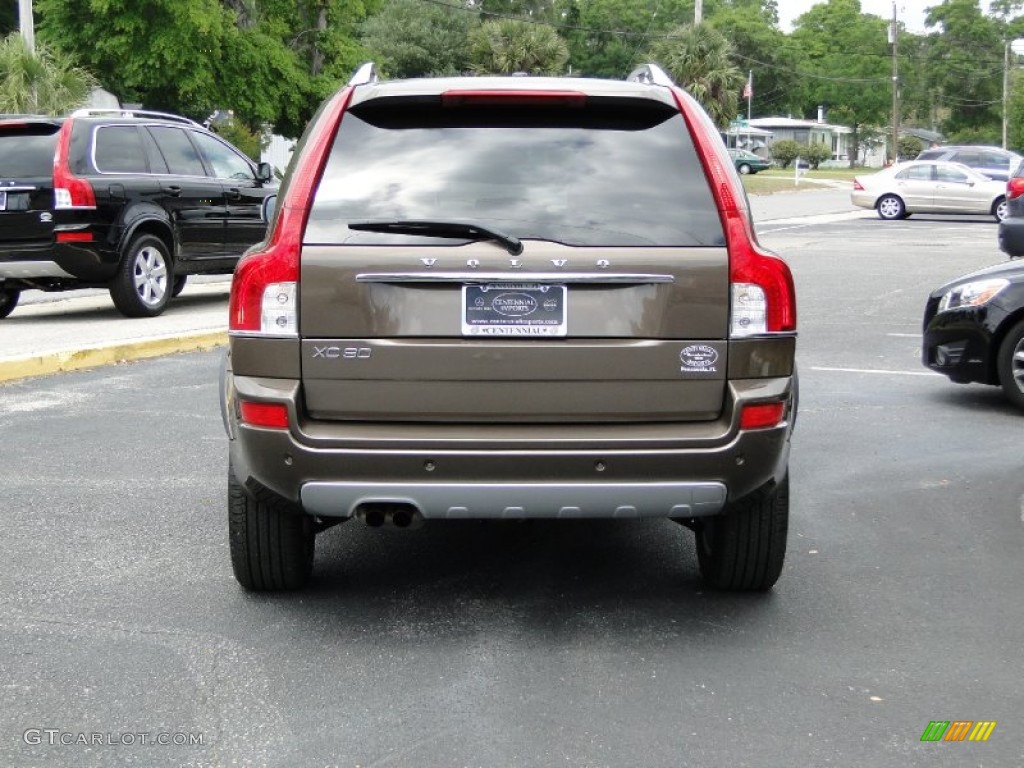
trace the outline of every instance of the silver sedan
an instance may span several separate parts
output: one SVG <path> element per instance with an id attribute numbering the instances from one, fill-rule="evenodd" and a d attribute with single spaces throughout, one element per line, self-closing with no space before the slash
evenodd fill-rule
<path id="1" fill-rule="evenodd" d="M 1007 216 L 1006 183 L 993 180 L 962 164 L 942 161 L 911 161 L 894 165 L 873 174 L 855 177 L 851 201 L 857 206 L 874 209 L 882 219 L 891 220 L 903 219 L 913 213 L 986 214 L 1001 222 Z"/>

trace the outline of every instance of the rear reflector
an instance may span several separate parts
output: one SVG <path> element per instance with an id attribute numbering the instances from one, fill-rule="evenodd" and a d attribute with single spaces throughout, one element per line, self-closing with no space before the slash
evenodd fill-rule
<path id="1" fill-rule="evenodd" d="M 741 412 L 740 423 L 740 429 L 747 430 L 767 428 L 777 426 L 783 419 L 785 404 L 780 402 L 762 403 L 744 405 Z"/>
<path id="2" fill-rule="evenodd" d="M 465 91 L 448 91 L 441 94 L 442 106 L 453 107 L 468 105 L 530 106 L 561 107 L 571 107 L 582 108 L 586 103 L 586 94 L 573 91 L 496 90 L 495 90 L 470 90 Z"/>
<path id="3" fill-rule="evenodd" d="M 243 423 L 253 426 L 284 429 L 289 427 L 288 411 L 285 405 L 277 403 L 263 403 L 240 401 L 240 416 Z"/>
<path id="4" fill-rule="evenodd" d="M 94 236 L 92 232 L 57 232 L 55 238 L 57 243 L 93 242 Z"/>

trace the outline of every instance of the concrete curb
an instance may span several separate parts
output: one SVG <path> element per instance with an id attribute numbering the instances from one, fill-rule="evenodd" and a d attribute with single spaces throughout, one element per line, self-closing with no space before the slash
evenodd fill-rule
<path id="1" fill-rule="evenodd" d="M 179 353 L 210 350 L 227 344 L 227 331 L 204 331 L 195 333 L 128 341 L 82 349 L 64 350 L 37 355 L 0 359 L 0 382 L 7 382 L 19 379 L 80 370 L 106 365 Z"/>

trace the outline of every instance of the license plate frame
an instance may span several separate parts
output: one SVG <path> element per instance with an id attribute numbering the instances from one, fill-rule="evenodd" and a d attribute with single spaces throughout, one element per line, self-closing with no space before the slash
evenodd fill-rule
<path id="1" fill-rule="evenodd" d="M 567 336 L 568 307 L 566 286 L 562 284 L 522 283 L 496 283 L 464 284 L 462 288 L 461 314 L 463 335 L 473 337 L 534 338 L 558 338 Z"/>

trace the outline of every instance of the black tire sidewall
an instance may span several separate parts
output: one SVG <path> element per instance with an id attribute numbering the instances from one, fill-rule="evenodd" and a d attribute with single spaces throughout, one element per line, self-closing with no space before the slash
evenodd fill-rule
<path id="1" fill-rule="evenodd" d="M 5 318 L 11 314 L 16 307 L 20 298 L 20 290 L 12 288 L 0 288 L 0 319 Z"/>
<path id="2" fill-rule="evenodd" d="M 1008 331 L 999 348 L 997 355 L 997 367 L 1000 383 L 1006 398 L 1018 409 L 1024 410 L 1024 394 L 1015 382 L 1012 375 L 1013 369 L 1013 352 L 1024 337 L 1024 320 L 1020 320 Z"/>

